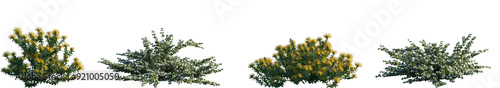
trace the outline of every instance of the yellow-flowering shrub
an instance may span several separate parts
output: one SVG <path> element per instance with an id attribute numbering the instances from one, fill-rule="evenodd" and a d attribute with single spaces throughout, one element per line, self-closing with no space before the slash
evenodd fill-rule
<path id="1" fill-rule="evenodd" d="M 25 87 L 34 87 L 41 83 L 47 83 L 53 85 L 63 82 L 76 79 L 76 77 L 70 75 L 71 73 L 76 72 L 84 69 L 81 63 L 76 57 L 73 63 L 68 64 L 68 58 L 74 53 L 73 48 L 68 45 L 65 41 L 67 37 L 66 36 L 60 37 L 58 30 L 48 31 L 50 32 L 43 32 L 41 28 L 36 28 L 37 33 L 31 32 L 23 35 L 22 31 L 18 28 L 14 28 L 14 33 L 8 37 L 21 48 L 22 52 L 20 56 L 16 55 L 16 52 L 6 52 L 2 55 L 8 59 L 9 64 L 6 68 L 2 68 L 2 72 L 6 74 L 11 76 L 15 76 L 21 80 L 25 83 Z M 59 58 L 58 56 L 61 52 L 64 58 Z M 58 77 L 49 78 L 49 76 L 60 76 Z"/>
<path id="2" fill-rule="evenodd" d="M 336 87 L 340 81 L 340 79 L 351 79 L 356 77 L 355 73 L 358 67 L 362 67 L 360 63 L 356 63 L 353 65 L 352 55 L 345 53 L 340 53 L 338 57 L 333 56 L 338 53 L 334 50 L 333 50 L 331 45 L 327 40 L 332 36 L 329 34 L 325 34 L 324 39 L 320 37 L 316 39 L 307 38 L 305 43 L 296 44 L 294 40 L 290 39 L 290 44 L 284 46 L 280 45 L 276 46 L 275 51 L 276 49 L 277 53 L 273 54 L 274 61 L 272 58 L 266 57 L 257 60 L 249 65 L 249 68 L 253 69 L 257 74 L 250 74 L 250 79 L 254 79 L 261 85 L 268 87 L 282 87 L 285 82 L 288 81 L 295 83 L 293 84 L 306 83 L 314 83 L 319 82 L 326 83 L 328 87 Z"/>

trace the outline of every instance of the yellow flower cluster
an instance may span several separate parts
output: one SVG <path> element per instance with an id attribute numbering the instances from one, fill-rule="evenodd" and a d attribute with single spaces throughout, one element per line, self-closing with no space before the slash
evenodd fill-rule
<path id="1" fill-rule="evenodd" d="M 276 50 L 281 50 L 283 47 L 281 45 L 277 45 L 275 49 Z"/>
<path id="2" fill-rule="evenodd" d="M 325 34 L 324 37 L 327 38 L 331 38 L 331 34 Z"/>
<path id="3" fill-rule="evenodd" d="M 356 67 L 362 67 L 361 63 L 357 62 L 355 62 Z"/>
<path id="4" fill-rule="evenodd" d="M 68 43 L 64 43 L 63 46 L 64 47 L 69 47 L 69 44 Z"/>
<path id="5" fill-rule="evenodd" d="M 41 67 L 45 70 L 48 70 L 48 67 L 44 65 Z"/>
<path id="6" fill-rule="evenodd" d="M 10 39 L 14 39 L 18 37 L 15 35 L 10 35 L 9 37 Z"/>
<path id="7" fill-rule="evenodd" d="M 270 63 L 271 65 L 272 60 L 268 58 L 264 58 L 266 57 L 262 58 L 256 61 L 258 64 L 261 64 L 265 66 L 266 68 Z"/>
<path id="8" fill-rule="evenodd" d="M 338 77 L 334 77 L 334 81 L 337 83 L 339 83 L 340 82 L 340 78 Z"/>
<path id="9" fill-rule="evenodd" d="M 61 66 L 62 70 L 67 71 L 68 70 L 67 67 L 63 66 L 62 68 Z"/>
<path id="10" fill-rule="evenodd" d="M 54 31 L 53 29 L 53 34 L 56 36 L 60 35 L 59 34 L 59 30 L 55 29 Z"/>
<path id="11" fill-rule="evenodd" d="M 29 37 L 33 38 L 38 36 L 34 33 L 32 32 L 30 32 L 29 35 Z"/>
<path id="12" fill-rule="evenodd" d="M 43 30 L 40 28 L 36 28 L 36 31 L 41 32 Z"/>
<path id="13" fill-rule="evenodd" d="M 328 38 L 332 38 L 330 34 L 326 34 L 322 37 L 319 37 L 315 39 L 311 39 L 310 37 L 307 37 L 305 43 L 300 43 L 296 45 L 294 40 L 290 39 L 290 44 L 286 45 L 279 45 L 274 49 L 278 52 L 271 55 L 277 60 L 273 62 L 270 58 L 262 58 L 257 60 L 253 63 L 251 63 L 249 67 L 252 68 L 258 72 L 260 71 L 278 71 L 273 67 L 284 68 L 288 74 L 294 74 L 290 76 L 290 81 L 297 82 L 306 80 L 301 78 L 312 78 L 307 80 L 323 81 L 332 80 L 336 83 L 340 82 L 340 76 L 331 74 L 340 74 L 344 75 L 353 74 L 350 76 L 356 77 L 354 73 L 357 67 L 361 67 L 359 63 L 355 64 L 352 64 L 353 60 L 351 59 L 353 58 L 352 54 L 342 53 L 336 57 L 335 55 L 338 51 L 333 50 L 330 42 L 328 42 Z M 276 61 L 283 61 L 281 65 Z M 270 73 L 275 74 L 275 72 Z M 318 77 L 320 78 L 313 78 Z"/>
<path id="14" fill-rule="evenodd" d="M 311 65 L 305 65 L 304 68 L 306 71 L 310 71 L 314 69 L 313 68 Z"/>
<path id="15" fill-rule="evenodd" d="M 15 28 L 14 30 L 15 34 L 20 35 L 22 33 L 20 29 L 21 28 Z"/>

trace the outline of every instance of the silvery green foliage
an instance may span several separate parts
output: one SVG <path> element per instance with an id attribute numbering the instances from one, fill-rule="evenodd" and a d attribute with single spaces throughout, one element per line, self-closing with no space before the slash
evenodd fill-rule
<path id="1" fill-rule="evenodd" d="M 171 84 L 172 82 L 181 83 L 186 83 L 190 84 L 195 83 L 207 85 L 219 86 L 220 84 L 202 78 L 208 74 L 215 73 L 222 71 L 222 69 L 217 68 L 222 64 L 216 63 L 214 57 L 210 57 L 202 60 L 191 59 L 187 57 L 182 58 L 176 55 L 175 55 L 179 50 L 188 46 L 192 46 L 197 48 L 201 48 L 202 43 L 197 43 L 191 40 L 191 39 L 187 41 L 179 40 L 177 44 L 172 43 L 173 39 L 173 35 L 165 35 L 162 28 L 160 33 L 163 40 L 159 39 L 154 31 L 152 35 L 155 41 L 151 42 L 146 38 L 142 38 L 145 49 L 137 51 L 132 51 L 128 50 L 128 52 L 116 54 L 127 57 L 126 59 L 118 58 L 119 63 L 114 63 L 102 58 L 102 61 L 98 62 L 110 66 L 107 68 L 117 72 L 131 73 L 129 75 L 120 77 L 121 80 L 127 81 L 129 80 L 142 82 L 142 87 L 146 84 L 153 84 L 156 88 L 160 81 L 165 81 Z"/>
<path id="2" fill-rule="evenodd" d="M 451 55 L 446 50 L 449 44 L 438 43 L 426 43 L 424 40 L 420 41 L 422 47 L 417 46 L 410 40 L 411 45 L 404 48 L 394 49 L 390 50 L 382 45 L 378 49 L 385 52 L 389 54 L 393 60 L 384 60 L 383 62 L 391 66 L 386 67 L 385 71 L 381 71 L 381 73 L 375 77 L 405 76 L 401 79 L 406 81 L 402 83 L 410 83 L 414 82 L 427 81 L 431 82 L 435 87 L 439 87 L 444 85 L 447 83 L 443 80 L 448 80 L 453 83 L 457 77 L 463 79 L 463 75 L 472 75 L 475 73 L 482 73 L 482 70 L 478 69 L 489 68 L 491 67 L 487 66 L 478 65 L 478 63 L 470 59 L 482 53 L 487 51 L 489 49 L 485 49 L 477 51 L 471 51 L 470 48 L 474 41 L 476 37 L 471 37 L 471 33 L 466 37 L 462 37 L 462 42 L 457 42 Z"/>

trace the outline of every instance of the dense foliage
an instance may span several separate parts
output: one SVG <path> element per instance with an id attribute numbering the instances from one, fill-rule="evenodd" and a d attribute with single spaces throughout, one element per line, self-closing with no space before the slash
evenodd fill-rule
<path id="1" fill-rule="evenodd" d="M 83 69 L 82 65 L 78 58 L 74 58 L 73 62 L 68 64 L 69 58 L 74 52 L 74 48 L 69 46 L 65 41 L 67 37 L 65 36 L 60 36 L 58 30 L 55 30 L 47 32 L 43 32 L 41 28 L 37 28 L 35 33 L 31 32 L 27 34 L 23 34 L 19 28 L 15 28 L 14 31 L 15 33 L 8 37 L 22 49 L 22 53 L 19 57 L 15 52 L 6 52 L 2 55 L 8 60 L 9 64 L 7 68 L 2 68 L 2 72 L 8 75 L 12 76 L 16 76 L 16 79 L 22 80 L 25 84 L 26 87 L 34 87 L 41 83 L 47 83 L 52 85 L 56 85 L 60 82 L 63 82 L 76 79 L 76 76 L 72 76 L 71 73 L 73 73 Z M 62 55 L 62 59 L 59 58 L 59 55 Z"/>
<path id="2" fill-rule="evenodd" d="M 422 47 L 418 46 L 411 41 L 408 41 L 412 44 L 403 48 L 394 49 L 390 50 L 383 46 L 378 49 L 389 54 L 393 60 L 386 60 L 382 61 L 391 66 L 386 67 L 385 71 L 381 71 L 381 73 L 375 77 L 405 76 L 401 79 L 406 81 L 403 83 L 408 83 L 424 81 L 430 81 L 434 86 L 439 87 L 447 84 L 441 80 L 448 80 L 453 83 L 456 78 L 463 78 L 464 75 L 472 75 L 475 73 L 481 73 L 482 71 L 478 69 L 489 68 L 491 67 L 487 66 L 478 65 L 478 63 L 470 59 L 482 53 L 487 51 L 489 49 L 485 49 L 477 51 L 471 51 L 470 48 L 476 38 L 477 37 L 473 37 L 472 38 L 470 34 L 466 37 L 462 37 L 462 42 L 457 42 L 451 55 L 446 50 L 449 44 L 443 44 L 442 40 L 440 44 L 434 43 L 426 43 L 424 40 L 420 41 Z"/>
<path id="3" fill-rule="evenodd" d="M 333 50 L 331 45 L 327 40 L 332 36 L 329 34 L 324 34 L 324 40 L 321 36 L 316 39 L 307 38 L 305 43 L 296 44 L 294 40 L 290 39 L 290 44 L 284 46 L 278 45 L 276 48 L 277 53 L 273 54 L 274 59 L 266 57 L 259 59 L 249 65 L 249 69 L 250 68 L 257 73 L 255 74 L 251 74 L 249 79 L 254 79 L 261 85 L 268 87 L 283 87 L 285 82 L 288 81 L 292 82 L 297 85 L 300 83 L 314 83 L 319 82 L 326 83 L 328 87 L 336 87 L 341 79 L 349 79 L 356 78 L 356 75 L 354 74 L 361 65 L 360 63 L 356 63 L 353 65 L 352 54 L 342 53 L 337 57 L 333 56 L 338 53 L 334 50 Z"/>
<path id="4" fill-rule="evenodd" d="M 165 35 L 162 28 L 160 33 L 161 35 L 159 40 L 154 30 L 152 34 L 155 41 L 151 42 L 146 38 L 142 38 L 143 42 L 144 50 L 134 51 L 127 50 L 128 52 L 116 54 L 118 55 L 127 57 L 126 59 L 118 58 L 119 63 L 114 63 L 110 61 L 103 58 L 98 62 L 103 64 L 108 65 L 108 69 L 111 69 L 118 72 L 130 73 L 130 75 L 120 77 L 120 79 L 125 81 L 129 80 L 142 82 L 142 87 L 146 84 L 153 84 L 156 88 L 160 81 L 167 81 L 170 85 L 172 82 L 183 83 L 195 83 L 207 85 L 219 86 L 220 84 L 202 78 L 208 74 L 215 73 L 222 71 L 223 70 L 218 68 L 221 64 L 215 63 L 214 57 L 210 57 L 202 60 L 191 59 L 187 57 L 182 58 L 174 54 L 180 51 L 179 50 L 188 46 L 192 46 L 197 48 L 201 48 L 202 43 L 197 43 L 191 40 L 191 39 L 187 41 L 179 40 L 177 44 L 173 44 L 173 35 Z"/>

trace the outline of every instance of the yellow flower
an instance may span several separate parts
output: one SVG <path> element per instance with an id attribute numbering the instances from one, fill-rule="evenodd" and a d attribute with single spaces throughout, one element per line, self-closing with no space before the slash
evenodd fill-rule
<path id="1" fill-rule="evenodd" d="M 44 70 L 48 70 L 48 67 L 47 66 L 43 66 Z"/>
<path id="2" fill-rule="evenodd" d="M 68 47 L 70 45 L 66 43 L 62 45 L 65 47 Z"/>
<path id="3" fill-rule="evenodd" d="M 293 40 L 290 40 L 291 45 L 292 44 L 293 44 L 297 43 Z"/>
<path id="4" fill-rule="evenodd" d="M 302 78 L 303 77 L 301 73 L 299 73 L 298 76 L 300 78 Z"/>
<path id="5" fill-rule="evenodd" d="M 35 59 L 37 63 L 41 63 L 41 60 L 37 58 Z"/>
<path id="6" fill-rule="evenodd" d="M 322 60 L 322 63 L 327 63 L 327 58 L 325 56 Z"/>
<path id="7" fill-rule="evenodd" d="M 38 47 L 40 48 L 40 52 L 41 51 L 45 50 L 45 47 L 41 46 L 43 47 Z"/>
<path id="8" fill-rule="evenodd" d="M 80 62 L 77 63 L 79 63 L 77 67 L 78 69 L 83 70 L 84 70 L 84 69 Z"/>
<path id="9" fill-rule="evenodd" d="M 40 28 L 36 28 L 36 31 L 41 32 L 43 30 Z"/>
<path id="10" fill-rule="evenodd" d="M 317 40 L 317 41 L 321 41 L 322 39 L 322 37 L 318 37 Z"/>
<path id="11" fill-rule="evenodd" d="M 312 38 L 308 37 L 307 36 L 306 41 L 310 41 L 311 39 Z"/>
<path id="12" fill-rule="evenodd" d="M 55 29 L 56 30 L 53 30 L 54 35 L 58 36 L 59 34 L 59 30 Z"/>
<path id="13" fill-rule="evenodd" d="M 66 39 L 67 37 L 68 36 L 64 35 L 63 34 L 62 39 Z"/>
<path id="14" fill-rule="evenodd" d="M 36 35 L 32 32 L 30 32 L 29 35 L 31 37 L 36 37 Z"/>
<path id="15" fill-rule="evenodd" d="M 62 68 L 65 72 L 67 69 L 66 67 L 62 67 Z"/>
<path id="16" fill-rule="evenodd" d="M 320 76 L 324 73 L 320 71 L 318 73 Z"/>
<path id="17" fill-rule="evenodd" d="M 15 28 L 14 30 L 16 34 L 21 34 L 22 33 L 20 29 L 21 28 Z"/>
<path id="18" fill-rule="evenodd" d="M 276 58 L 278 55 L 279 54 L 274 53 L 273 56 L 274 57 Z"/>
<path id="19" fill-rule="evenodd" d="M 53 51 L 51 47 L 47 47 L 47 49 L 50 53 L 51 52 Z"/>
<path id="20" fill-rule="evenodd" d="M 282 48 L 282 46 L 281 45 L 277 45 L 275 49 L 276 50 L 281 50 Z"/>
<path id="21" fill-rule="evenodd" d="M 328 49 L 329 49 L 333 48 L 331 47 L 331 43 L 329 42 L 326 43 Z"/>
<path id="22" fill-rule="evenodd" d="M 17 38 L 16 37 L 16 35 L 12 35 L 8 38 L 13 39 Z"/>
<path id="23" fill-rule="evenodd" d="M 339 83 L 340 82 L 340 78 L 338 77 L 334 77 L 334 81 L 337 83 Z"/>
<path id="24" fill-rule="evenodd" d="M 339 67 L 340 70 L 343 71 L 344 71 L 343 67 Z"/>
<path id="25" fill-rule="evenodd" d="M 47 31 L 47 36 L 49 36 L 53 33 L 49 31 L 48 33 Z"/>
<path id="26" fill-rule="evenodd" d="M 323 37 L 327 38 L 331 38 L 331 34 L 327 34 L 329 33 L 323 35 L 325 36 Z"/>
<path id="27" fill-rule="evenodd" d="M 361 63 L 357 62 L 355 62 L 356 67 L 362 67 Z"/>
<path id="28" fill-rule="evenodd" d="M 317 43 L 319 41 L 315 40 L 312 40 L 313 43 Z"/>
<path id="29" fill-rule="evenodd" d="M 329 58 L 333 61 L 331 62 L 336 62 L 338 59 L 335 57 L 331 57 Z"/>
<path id="30" fill-rule="evenodd" d="M 356 74 L 352 74 L 353 77 L 356 78 L 357 78 L 357 75 Z"/>

